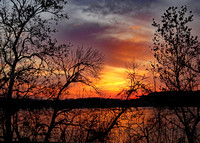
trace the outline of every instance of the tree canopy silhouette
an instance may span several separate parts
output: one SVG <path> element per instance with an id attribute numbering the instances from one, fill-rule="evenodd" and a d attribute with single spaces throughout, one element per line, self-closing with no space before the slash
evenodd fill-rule
<path id="1" fill-rule="evenodd" d="M 46 95 L 51 98 L 53 97 L 59 101 L 61 94 L 62 96 L 72 83 L 81 83 L 95 87 L 92 83 L 92 78 L 98 78 L 102 67 L 102 55 L 97 51 L 90 48 L 87 49 L 81 48 L 74 49 L 70 44 L 63 44 L 59 45 L 56 39 L 51 38 L 53 33 L 57 32 L 56 26 L 60 20 L 64 20 L 68 18 L 64 8 L 67 2 L 66 0 L 0 0 L 0 95 L 5 97 L 7 99 L 8 109 L 6 109 L 5 121 L 6 121 L 4 136 L 6 142 L 11 142 L 14 130 L 12 132 L 11 123 L 11 113 L 9 107 L 12 106 L 10 101 L 13 97 L 22 98 L 39 95 Z M 55 109 L 54 112 L 51 123 L 46 134 L 45 140 L 48 141 L 52 130 L 56 125 L 55 125 L 57 114 L 59 110 Z M 18 134 L 19 139 L 23 137 Z"/>
<path id="2" fill-rule="evenodd" d="M 161 81 L 165 83 L 166 87 L 170 90 L 183 91 L 188 90 L 192 90 L 199 85 L 199 79 L 200 65 L 199 67 L 200 59 L 200 44 L 197 36 L 192 36 L 192 28 L 189 27 L 188 24 L 193 21 L 193 16 L 191 11 L 187 14 L 187 6 L 182 6 L 180 11 L 177 10 L 177 7 L 169 7 L 161 18 L 162 25 L 158 23 L 153 19 L 153 25 L 156 29 L 155 35 L 153 39 L 154 44 L 151 49 L 157 61 L 157 68 L 160 75 Z"/>
<path id="3" fill-rule="evenodd" d="M 167 90 L 173 91 L 180 91 L 176 94 L 181 95 L 185 92 L 179 92 L 182 91 L 189 91 L 193 90 L 198 89 L 199 84 L 200 62 L 200 44 L 197 36 L 194 37 L 191 33 L 192 29 L 187 25 L 193 21 L 193 16 L 191 11 L 187 14 L 187 7 L 182 5 L 181 10 L 177 11 L 177 7 L 169 7 L 166 11 L 162 17 L 161 24 L 156 23 L 154 19 L 152 24 L 156 29 L 155 35 L 153 40 L 154 44 L 151 49 L 157 61 L 157 69 L 160 76 L 160 80 L 166 84 Z M 179 120 L 179 122 L 182 126 L 187 138 L 188 142 L 191 143 L 195 142 L 197 139 L 197 132 L 198 125 L 200 121 L 199 111 L 199 107 L 195 107 L 191 108 L 187 107 L 174 107 L 172 111 L 173 111 L 176 116 Z M 175 122 L 170 122 L 180 128 Z"/>
<path id="4" fill-rule="evenodd" d="M 36 83 L 36 73 L 41 73 L 40 71 L 44 70 L 45 64 L 47 64 L 44 57 L 46 56 L 53 50 L 55 42 L 51 38 L 51 33 L 56 32 L 56 29 L 52 27 L 52 22 L 56 23 L 61 20 L 67 18 L 67 14 L 63 10 L 66 0 L 36 0 L 32 1 L 26 0 L 8 0 L 0 0 L 0 29 L 1 33 L 0 38 L 1 45 L 0 46 L 0 60 L 1 64 L 0 71 L 0 83 L 1 89 L 0 93 L 5 95 L 8 99 L 12 98 L 13 94 L 18 95 L 22 94 L 25 95 L 28 91 L 35 86 L 37 86 L 33 84 Z M 32 82 L 30 85 L 30 80 Z"/>

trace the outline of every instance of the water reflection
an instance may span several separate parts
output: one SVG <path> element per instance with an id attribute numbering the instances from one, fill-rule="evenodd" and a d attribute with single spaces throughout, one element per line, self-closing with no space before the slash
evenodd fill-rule
<path id="1" fill-rule="evenodd" d="M 11 115 L 11 137 L 13 141 L 21 141 L 26 142 L 30 141 L 39 142 L 145 142 L 150 143 L 159 142 L 174 143 L 187 142 L 189 137 L 192 137 L 194 142 L 199 142 L 200 131 L 199 130 L 199 125 L 195 117 L 199 117 L 199 107 L 194 107 L 190 108 L 186 107 L 180 107 L 175 109 L 146 107 L 147 108 L 128 108 L 86 109 L 65 109 L 61 110 L 51 109 L 33 109 L 19 110 Z M 7 110 L 0 108 L 0 140 L 3 141 L 6 135 L 6 114 Z"/>

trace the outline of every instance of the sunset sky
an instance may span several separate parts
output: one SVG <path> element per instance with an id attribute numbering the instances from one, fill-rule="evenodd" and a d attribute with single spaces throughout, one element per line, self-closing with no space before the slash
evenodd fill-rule
<path id="1" fill-rule="evenodd" d="M 192 11 L 194 16 L 194 21 L 190 25 L 193 29 L 192 34 L 199 36 L 200 30 L 199 26 L 200 20 L 200 1 L 194 0 L 68 0 L 68 3 L 66 7 L 66 11 L 70 19 L 59 24 L 59 31 L 56 36 L 59 42 L 71 42 L 76 48 L 77 46 L 86 48 L 91 47 L 97 49 L 105 55 L 105 65 L 99 87 L 102 91 L 106 91 L 108 93 L 116 93 L 122 89 L 125 85 L 125 64 L 129 61 L 133 60 L 140 64 L 143 69 L 145 69 L 143 65 L 147 65 L 149 61 L 154 61 L 149 47 L 152 43 L 153 34 L 156 30 L 151 26 L 153 17 L 160 24 L 160 18 L 168 7 L 172 6 L 176 6 L 180 9 L 181 5 L 187 5 L 188 11 Z"/>

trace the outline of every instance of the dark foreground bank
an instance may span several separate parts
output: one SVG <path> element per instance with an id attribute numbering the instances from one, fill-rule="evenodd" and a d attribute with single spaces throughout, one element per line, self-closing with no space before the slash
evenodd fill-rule
<path id="1" fill-rule="evenodd" d="M 94 98 L 69 99 L 56 101 L 52 100 L 45 100 L 23 99 L 12 99 L 12 100 L 8 102 L 5 98 L 0 98 L 0 107 L 3 108 L 13 108 L 17 109 L 36 108 L 61 108 L 59 109 L 66 108 L 74 108 L 72 109 L 81 108 L 105 108 L 126 107 L 149 107 L 162 106 L 166 107 L 170 106 L 174 107 L 181 106 L 196 107 L 200 106 L 200 91 L 194 91 L 192 92 L 159 92 L 151 93 L 148 95 L 141 96 L 139 99 L 124 100 L 116 99 Z"/>

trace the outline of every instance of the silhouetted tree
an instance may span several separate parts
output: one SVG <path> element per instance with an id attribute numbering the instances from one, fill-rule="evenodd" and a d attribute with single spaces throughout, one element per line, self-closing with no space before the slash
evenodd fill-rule
<path id="1" fill-rule="evenodd" d="M 147 68 L 147 72 L 148 70 L 152 75 L 153 79 L 154 91 L 154 92 L 158 91 L 156 89 L 157 85 L 157 81 L 156 83 L 157 79 L 156 81 L 157 77 L 156 66 L 155 62 L 150 62 Z"/>
<path id="2" fill-rule="evenodd" d="M 195 90 L 195 88 L 199 86 L 199 71 L 200 51 L 199 53 L 200 48 L 200 44 L 197 37 L 193 37 L 191 33 L 192 28 L 188 28 L 188 24 L 193 21 L 193 16 L 191 13 L 187 14 L 187 6 L 182 6 L 180 11 L 177 11 L 177 7 L 169 7 L 166 11 L 162 17 L 162 25 L 157 23 L 153 19 L 153 26 L 157 28 L 154 39 L 153 40 L 154 44 L 152 50 L 157 61 L 157 68 L 160 75 L 160 80 L 165 83 L 166 87 L 171 91 L 182 91 Z M 176 107 L 172 109 L 174 113 L 177 117 L 181 126 L 177 123 L 173 122 L 175 126 L 176 125 L 184 130 L 187 137 L 188 142 L 192 143 L 198 140 L 196 134 L 198 125 L 200 121 L 199 111 L 199 107 L 187 108 L 189 107 Z M 180 94 L 182 92 L 177 92 Z"/>
<path id="3" fill-rule="evenodd" d="M 148 84 L 146 80 L 148 78 L 144 75 L 146 74 L 141 74 L 141 72 L 139 68 L 139 65 L 138 64 L 134 62 L 129 62 L 131 63 L 127 63 L 126 68 L 126 72 L 127 76 L 128 84 L 125 90 L 126 92 L 126 100 L 130 99 L 132 95 L 132 99 L 134 94 L 137 96 L 140 95 L 144 94 L 143 95 L 151 92 L 151 89 L 150 89 Z"/>
<path id="4" fill-rule="evenodd" d="M 8 99 L 12 98 L 15 94 L 24 95 L 32 85 L 29 84 L 29 80 L 30 81 L 37 77 L 34 75 L 41 73 L 42 70 L 44 70 L 45 62 L 44 56 L 49 55 L 50 52 L 54 50 L 55 45 L 56 41 L 51 40 L 51 34 L 57 31 L 52 25 L 53 21 L 55 23 L 67 17 L 66 13 L 63 10 L 64 5 L 66 4 L 66 0 L 50 0 L 48 1 L 44 0 L 40 1 L 36 0 L 31 1 L 27 0 L 20 0 L 16 1 L 12 0 L 8 1 L 6 0 L 2 0 L 0 4 L 0 29 L 1 33 L 0 38 L 1 43 L 0 48 L 0 53 L 1 68 L 0 72 L 1 88 L 1 94 L 5 94 Z"/>
<path id="5" fill-rule="evenodd" d="M 51 35 L 57 31 L 53 25 L 57 25 L 58 21 L 65 19 L 67 15 L 64 9 L 67 0 L 16 0 L 18 1 L 10 0 L 11 1 L 2 0 L 0 3 L 0 29 L 1 33 L 0 38 L 1 45 L 0 46 L 0 65 L 1 63 L 0 72 L 0 94 L 7 98 L 8 104 L 13 97 L 22 98 L 29 96 L 33 97 L 39 95 L 39 96 L 46 95 L 50 98 L 54 97 L 56 101 L 60 100 L 60 96 L 63 95 L 72 83 L 82 83 L 91 86 L 95 88 L 91 78 L 98 78 L 102 65 L 102 55 L 97 51 L 91 49 L 85 49 L 81 48 L 73 49 L 70 44 L 58 45 L 56 39 L 52 39 Z M 61 121 L 55 122 L 56 117 L 67 110 L 61 110 L 55 109 L 53 113 L 50 125 L 46 134 L 46 141 L 50 139 L 51 132 L 55 126 L 62 123 Z M 11 115 L 7 111 L 5 141 L 9 142 L 12 140 L 11 125 Z M 20 138 L 20 133 L 17 133 L 18 137 Z"/>
<path id="6" fill-rule="evenodd" d="M 200 44 L 197 37 L 192 36 L 191 31 L 193 29 L 188 27 L 188 24 L 193 21 L 193 16 L 191 13 L 187 14 L 187 6 L 182 6 L 180 11 L 177 11 L 177 7 L 169 7 L 164 14 L 161 19 L 162 24 L 158 24 L 154 19 L 152 24 L 156 29 L 155 35 L 153 40 L 154 44 L 151 49 L 157 61 L 157 66 L 158 72 L 160 76 L 161 81 L 165 83 L 166 87 L 170 90 L 174 90 L 179 91 L 184 90 L 192 90 L 199 85 L 199 75 L 200 69 L 199 71 L 200 53 Z"/>
<path id="7" fill-rule="evenodd" d="M 60 49 L 55 52 L 57 56 L 52 57 L 51 61 L 54 63 L 52 68 L 55 70 L 55 76 L 52 77 L 52 80 L 56 80 L 55 84 L 50 83 L 50 86 L 44 87 L 55 91 L 53 92 L 48 92 L 48 96 L 54 97 L 55 102 L 59 101 L 61 96 L 63 95 L 67 95 L 66 91 L 74 84 L 76 83 L 80 83 L 85 85 L 90 86 L 96 89 L 93 80 L 99 78 L 100 72 L 102 68 L 103 62 L 103 56 L 97 51 L 90 49 L 92 48 L 86 49 L 80 48 L 68 51 L 67 52 L 65 48 L 63 49 L 58 48 Z M 58 125 L 62 123 L 61 122 L 60 120 L 55 121 L 60 114 L 60 113 L 67 112 L 67 110 L 63 109 L 63 110 L 58 108 L 60 107 L 55 107 L 53 110 L 53 114 L 51 120 L 45 139 L 46 142 L 48 142 L 51 135 L 52 130 Z"/>
<path id="8" fill-rule="evenodd" d="M 86 142 L 92 142 L 99 141 L 101 142 L 108 141 L 109 137 L 113 130 L 116 130 L 116 128 L 120 128 L 121 124 L 120 123 L 121 118 L 128 112 L 131 112 L 128 109 L 130 108 L 125 105 L 121 105 L 121 107 L 112 109 L 107 109 L 104 111 L 103 109 L 103 113 L 106 112 L 112 112 L 106 117 L 100 116 L 104 118 L 101 122 L 99 120 L 99 127 L 95 127 L 97 126 L 93 124 L 90 125 L 92 125 L 87 131 L 87 135 Z M 138 65 L 133 62 L 127 65 L 127 70 L 126 70 L 128 82 L 128 85 L 117 95 L 122 97 L 124 100 L 129 100 L 133 95 L 140 94 L 137 92 L 142 91 L 147 91 L 148 87 L 145 83 L 145 76 L 141 75 L 139 75 Z M 91 123 L 94 123 L 93 119 Z"/>
<path id="9" fill-rule="evenodd" d="M 0 40 L 0 61 L 1 65 L 0 70 L 0 94 L 2 94 L 6 97 L 8 101 L 14 96 L 25 96 L 32 92 L 32 89 L 36 87 L 38 83 L 36 76 L 44 72 L 44 68 L 47 64 L 43 58 L 49 51 L 54 49 L 54 43 L 51 39 L 51 34 L 57 30 L 51 26 L 53 21 L 55 24 L 60 20 L 64 19 L 68 16 L 63 10 L 64 5 L 66 4 L 66 0 L 16 0 L 0 0 L 0 33 L 1 31 Z M 10 123 L 10 114 L 6 120 L 6 131 L 5 140 L 9 143 L 12 139 Z M 8 107 L 10 106 L 8 103 Z"/>

